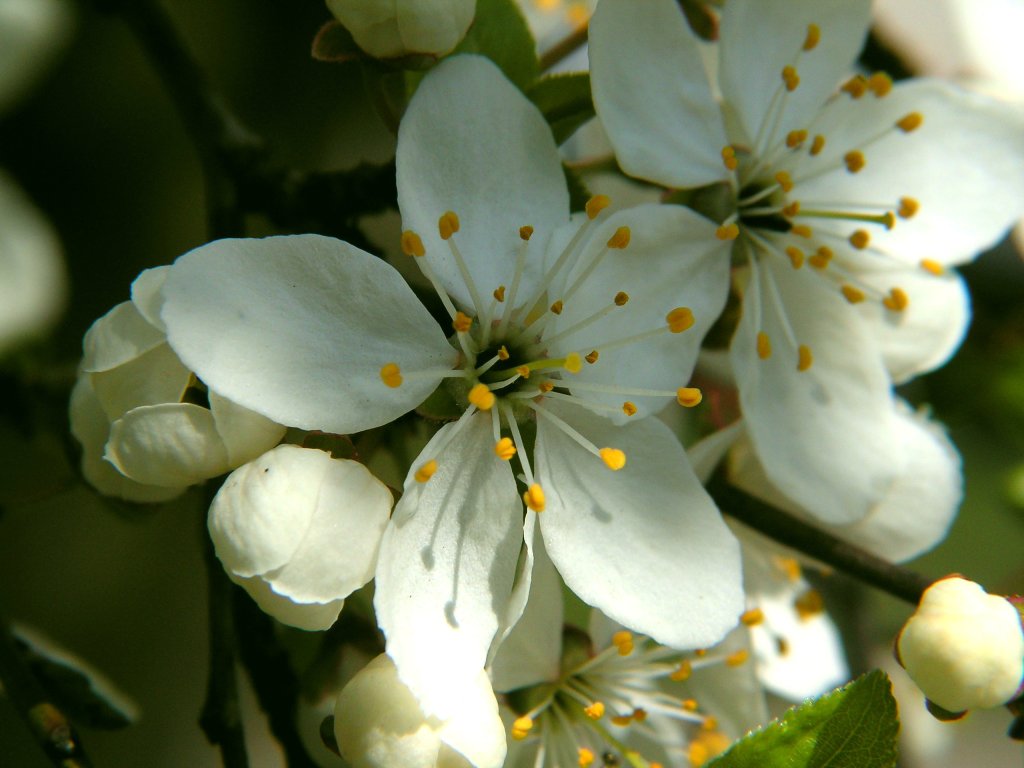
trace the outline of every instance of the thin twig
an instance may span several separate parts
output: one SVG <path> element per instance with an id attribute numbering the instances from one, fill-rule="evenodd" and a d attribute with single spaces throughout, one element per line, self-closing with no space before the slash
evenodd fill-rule
<path id="1" fill-rule="evenodd" d="M 916 605 L 924 591 L 934 580 L 923 575 L 882 559 L 861 548 L 840 539 L 788 513 L 762 502 L 732 486 L 719 475 L 709 485 L 709 492 L 724 513 L 780 543 L 844 572 L 897 598 Z"/>
<path id="2" fill-rule="evenodd" d="M 589 33 L 587 24 L 583 24 L 544 53 L 540 58 L 540 68 L 542 72 L 547 71 L 587 43 Z"/>

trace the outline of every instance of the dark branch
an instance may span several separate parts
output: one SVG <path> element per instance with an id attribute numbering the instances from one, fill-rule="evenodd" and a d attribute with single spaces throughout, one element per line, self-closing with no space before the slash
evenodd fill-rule
<path id="1" fill-rule="evenodd" d="M 762 502 L 730 485 L 719 475 L 709 485 L 708 490 L 724 513 L 778 542 L 846 573 L 897 598 L 917 605 L 924 590 L 934 581 L 927 577 L 884 560 L 856 546 L 842 540 L 790 514 Z"/>
<path id="2" fill-rule="evenodd" d="M 27 725 L 32 735 L 51 763 L 59 768 L 87 768 L 91 766 L 76 732 L 67 717 L 54 705 L 23 659 L 12 639 L 8 622 L 0 616 L 0 680 L 5 694 Z"/>

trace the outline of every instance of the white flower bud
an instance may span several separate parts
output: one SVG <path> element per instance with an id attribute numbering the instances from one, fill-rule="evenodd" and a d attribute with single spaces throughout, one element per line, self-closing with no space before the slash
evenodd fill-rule
<path id="1" fill-rule="evenodd" d="M 132 286 L 132 300 L 118 305 L 92 325 L 84 338 L 84 355 L 70 408 L 72 432 L 83 445 L 82 473 L 101 492 L 134 501 L 154 501 L 170 498 L 193 484 L 224 473 L 256 457 L 280 441 L 285 428 L 208 390 L 205 394 L 208 404 L 187 403 L 187 393 L 196 380 L 167 344 L 166 333 L 159 314 L 162 303 L 161 291 L 167 267 L 143 271 Z"/>
<path id="2" fill-rule="evenodd" d="M 350 32 L 358 45 L 370 56 L 380 59 L 394 58 L 414 54 L 441 56 L 450 52 L 464 37 L 475 15 L 476 0 L 327 0 L 328 9 Z"/>
<path id="3" fill-rule="evenodd" d="M 339 695 L 335 710 L 335 735 L 343 757 L 355 768 L 468 768 L 471 764 L 443 741 L 444 722 L 437 718 L 426 716 L 411 691 L 399 680 L 394 663 L 386 654 L 381 654 L 354 677 Z"/>
<path id="4" fill-rule="evenodd" d="M 231 473 L 215 497 L 209 511 L 208 526 L 217 554 L 231 579 L 245 588 L 263 610 L 285 624 L 308 630 L 326 629 L 335 622 L 346 597 L 373 577 L 381 537 L 388 520 L 393 500 L 389 489 L 358 462 L 331 458 L 327 452 L 283 444 Z"/>
<path id="5" fill-rule="evenodd" d="M 1024 679 L 1024 631 L 1020 613 L 1006 598 L 987 594 L 978 584 L 959 577 L 950 577 L 937 582 L 926 590 L 916 613 L 908 621 L 897 639 L 897 650 L 900 663 L 929 700 L 950 713 L 959 713 L 974 708 L 996 707 L 1006 703 L 1018 694 Z"/>

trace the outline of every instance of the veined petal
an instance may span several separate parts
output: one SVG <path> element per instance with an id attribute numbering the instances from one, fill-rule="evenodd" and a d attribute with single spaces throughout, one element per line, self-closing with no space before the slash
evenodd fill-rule
<path id="1" fill-rule="evenodd" d="M 537 478 L 546 493 L 546 509 L 540 516 L 541 532 L 552 560 L 568 586 L 585 601 L 605 612 L 610 618 L 675 648 L 705 647 L 719 641 L 736 622 L 743 606 L 738 545 L 691 469 L 681 446 L 667 426 L 652 418 L 617 427 L 609 421 L 570 407 L 557 408 L 557 415 L 598 446 L 612 446 L 626 452 L 626 466 L 615 472 L 582 448 L 562 430 L 543 418 L 539 422 L 535 457 Z"/>
<path id="2" fill-rule="evenodd" d="M 966 262 L 1001 236 L 1024 209 L 1024 108 L 999 102 L 940 81 L 924 79 L 898 83 L 887 97 L 854 100 L 842 96 L 827 108 L 815 130 L 827 136 L 826 150 L 816 158 L 821 167 L 850 150 L 863 148 L 866 166 L 854 175 L 842 168 L 796 186 L 803 209 L 818 207 L 820 201 L 854 205 L 897 205 L 900 197 L 912 197 L 920 206 L 910 220 L 899 220 L 891 231 L 872 232 L 872 246 L 915 266 L 925 258 L 947 265 Z M 867 141 L 914 111 L 924 119 L 910 134 L 894 128 L 884 138 L 864 146 Z"/>
<path id="3" fill-rule="evenodd" d="M 578 273 L 600 257 L 598 265 L 577 293 L 567 300 L 551 331 L 571 328 L 600 311 L 612 307 L 616 295 L 623 291 L 629 300 L 603 318 L 555 342 L 550 349 L 555 356 L 574 351 L 584 356 L 594 348 L 600 352 L 597 362 L 585 367 L 568 381 L 571 389 L 573 382 L 674 391 L 688 382 L 703 338 L 722 310 L 728 293 L 729 245 L 714 237 L 715 224 L 685 208 L 668 205 L 644 205 L 615 213 L 596 231 L 579 260 Z M 666 314 L 680 306 L 692 310 L 694 325 L 681 333 L 667 333 L 604 352 L 603 345 L 666 326 Z M 618 411 L 625 399 L 638 406 L 637 417 L 664 408 L 666 398 L 580 391 L 580 396 L 603 403 Z M 624 249 L 610 249 L 601 256 L 610 237 L 623 225 L 631 230 L 630 244 Z M 630 418 L 619 412 L 615 420 L 620 423 Z"/>
<path id="4" fill-rule="evenodd" d="M 731 0 L 722 11 L 719 43 L 720 67 L 719 80 L 726 107 L 734 110 L 748 142 L 768 146 L 773 126 L 777 124 L 774 135 L 776 142 L 791 130 L 808 128 L 817 111 L 852 67 L 865 39 L 870 16 L 870 0 Z M 791 92 L 786 92 L 782 75 L 783 67 L 793 66 L 799 77 L 799 85 Z M 812 50 L 803 51 L 810 23 L 820 30 L 820 40 Z M 781 118 L 775 117 L 781 105 Z"/>
<path id="5" fill-rule="evenodd" d="M 140 406 L 179 402 L 190 382 L 191 373 L 163 340 L 158 345 L 123 364 L 97 373 L 88 374 L 95 393 L 108 417 L 114 421 L 130 409 Z"/>
<path id="6" fill-rule="evenodd" d="M 387 638 L 387 653 L 393 658 L 403 681 L 417 696 L 425 712 L 446 719 L 461 708 L 461 700 L 485 665 L 487 652 L 506 612 L 523 535 L 522 508 L 511 468 L 494 454 L 490 417 L 478 413 L 443 427 L 424 449 L 406 480 L 406 492 L 398 505 L 382 542 L 376 575 L 375 606 L 379 623 Z M 420 484 L 414 477 L 420 466 L 433 459 L 438 467 L 430 480 Z"/>
<path id="7" fill-rule="evenodd" d="M 687 188 L 725 180 L 728 175 L 719 152 L 728 144 L 718 104 L 713 97 L 699 49 L 700 44 L 687 24 L 678 3 L 668 0 L 602 0 L 592 19 L 589 32 L 592 83 L 595 106 L 623 168 L 628 174 L 673 187 Z"/>
<path id="8" fill-rule="evenodd" d="M 424 78 L 410 104 L 400 126 L 396 159 L 398 198 L 404 228 L 420 235 L 426 252 L 424 257 L 448 292 L 465 307 L 472 307 L 472 298 L 449 247 L 439 236 L 438 219 L 449 210 L 457 214 L 461 228 L 452 236 L 481 295 L 485 297 L 501 285 L 511 285 L 515 270 L 520 228 L 527 225 L 546 236 L 569 219 L 569 198 L 558 152 L 549 127 L 539 112 L 489 60 L 475 56 L 456 56 L 441 63 Z M 520 296 L 532 295 L 541 276 L 539 264 L 528 264 Z"/>
<path id="9" fill-rule="evenodd" d="M 520 552 L 513 586 L 502 622 L 492 642 L 488 655 L 487 667 L 490 667 L 499 648 L 513 629 L 519 623 L 527 604 L 528 598 L 532 591 L 532 582 L 534 574 L 535 549 L 541 542 L 537 528 L 537 513 L 527 508 L 523 525 L 524 545 Z"/>
<path id="10" fill-rule="evenodd" d="M 733 339 L 730 351 L 746 425 L 760 460 L 775 486 L 828 524 L 850 523 L 865 516 L 903 469 L 903 458 L 893 438 L 893 408 L 888 377 L 863 322 L 832 286 L 805 269 L 795 270 L 772 259 L 762 259 L 745 292 L 742 318 Z M 810 369 L 799 372 L 797 345 L 805 345 L 814 356 Z M 758 335 L 764 333 L 773 348 L 767 360 L 759 358 Z M 783 319 L 772 298 L 769 280 L 773 280 L 787 316 Z"/>
<path id="11" fill-rule="evenodd" d="M 356 432 L 389 422 L 424 400 L 441 380 L 440 375 L 408 376 L 414 372 L 451 368 L 457 356 L 443 332 L 398 273 L 382 261 L 342 241 L 311 234 L 261 239 L 219 240 L 179 257 L 167 278 L 163 314 L 171 346 L 208 386 L 232 401 L 284 425 L 342 433 Z M 406 374 L 404 383 L 396 389 L 383 385 L 380 368 L 394 362 Z"/>

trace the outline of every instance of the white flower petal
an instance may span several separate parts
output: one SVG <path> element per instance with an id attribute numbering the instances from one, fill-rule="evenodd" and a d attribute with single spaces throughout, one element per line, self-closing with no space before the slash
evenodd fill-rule
<path id="1" fill-rule="evenodd" d="M 130 362 L 166 342 L 165 335 L 160 329 L 149 323 L 132 302 L 126 301 L 117 305 L 93 323 L 86 333 L 83 342 L 82 370 L 89 373 L 107 371 Z"/>
<path id="2" fill-rule="evenodd" d="M 106 448 L 106 458 L 125 475 L 141 483 L 171 487 L 186 486 L 223 473 L 228 470 L 227 455 L 209 410 L 189 403 L 164 403 L 159 405 L 141 406 L 131 410 L 112 424 Z"/>
<path id="3" fill-rule="evenodd" d="M 242 587 L 258 605 L 260 609 L 278 621 L 289 626 L 308 631 L 320 631 L 328 629 L 334 624 L 344 606 L 344 600 L 340 599 L 322 603 L 301 603 L 274 591 L 272 585 L 259 576 L 247 578 L 228 573 L 232 581 Z"/>
<path id="4" fill-rule="evenodd" d="M 286 428 L 257 413 L 236 404 L 211 390 L 208 394 L 210 408 L 218 434 L 224 443 L 229 466 L 236 467 L 254 459 L 275 446 L 284 436 Z"/>
<path id="5" fill-rule="evenodd" d="M 804 508 L 814 511 L 824 523 L 848 523 L 862 518 L 885 493 L 893 479 L 903 469 L 902 456 L 893 437 L 893 409 L 889 381 L 877 351 L 862 322 L 834 288 L 807 269 L 795 270 L 772 259 L 760 260 L 760 278 L 751 280 L 744 297 L 743 315 L 732 342 L 730 353 L 738 385 L 741 405 L 756 452 L 773 483 Z M 773 278 L 797 343 L 808 345 L 814 358 L 811 368 L 802 372 L 797 371 L 798 354 L 788 339 L 788 333 L 770 297 L 765 280 Z M 758 358 L 757 332 L 765 332 L 774 348 L 768 360 Z"/>
<path id="6" fill-rule="evenodd" d="M 403 680 L 417 696 L 426 712 L 444 718 L 459 710 L 461 697 L 485 665 L 488 650 L 506 612 L 523 537 L 522 508 L 510 466 L 494 455 L 490 416 L 480 413 L 443 427 L 421 453 L 406 482 L 406 492 L 399 503 L 382 542 L 376 577 L 375 606 L 379 623 L 387 638 L 387 651 L 395 661 Z M 414 480 L 416 470 L 428 460 L 437 460 L 437 472 L 423 485 Z M 436 449 L 445 441 L 449 442 L 435 455 Z"/>
<path id="7" fill-rule="evenodd" d="M 727 173 L 719 153 L 728 142 L 718 106 L 713 98 L 699 50 L 699 42 L 687 24 L 678 3 L 667 0 L 602 0 L 590 24 L 590 55 L 595 106 L 615 150 L 619 163 L 628 174 L 674 187 L 693 187 L 727 179 Z"/>
<path id="8" fill-rule="evenodd" d="M 411 101 L 400 126 L 396 161 L 398 198 L 404 229 L 415 231 L 424 243 L 428 263 L 448 292 L 465 307 L 472 307 L 471 297 L 448 244 L 440 239 L 437 220 L 448 211 L 456 212 L 461 228 L 452 238 L 465 260 L 469 273 L 485 301 L 499 285 L 511 286 L 520 241 L 519 228 L 529 224 L 544 238 L 569 219 L 569 198 L 558 152 L 549 127 L 539 112 L 489 60 L 474 56 L 456 56 L 441 63 L 425 77 Z M 531 295 L 540 276 L 535 270 L 524 278 L 520 296 Z"/>
<path id="9" fill-rule="evenodd" d="M 492 642 L 488 655 L 487 667 L 490 667 L 500 646 L 520 620 L 526 607 L 529 596 L 532 591 L 532 582 L 534 574 L 535 548 L 538 544 L 542 545 L 537 528 L 536 512 L 526 509 L 523 528 L 524 545 L 520 553 L 512 589 L 508 603 L 506 613 Z"/>
<path id="10" fill-rule="evenodd" d="M 620 291 L 628 294 L 628 302 L 600 320 L 552 344 L 551 350 L 554 357 L 573 351 L 585 355 L 595 348 L 601 353 L 596 363 L 585 367 L 568 381 L 571 389 L 573 382 L 674 392 L 689 381 L 701 342 L 721 311 L 728 294 L 729 246 L 714 237 L 715 224 L 679 206 L 645 205 L 615 213 L 594 233 L 567 285 L 572 286 L 575 276 L 599 257 L 599 265 L 567 302 L 551 330 L 569 329 L 598 312 L 613 306 L 613 299 Z M 629 419 L 620 409 L 627 399 L 639 408 L 633 419 L 662 409 L 672 398 L 635 396 L 619 393 L 596 393 L 583 390 L 573 393 L 611 407 L 619 424 Z M 693 312 L 694 325 L 680 334 L 667 333 L 623 347 L 601 352 L 602 345 L 666 326 L 666 314 L 680 306 Z M 628 248 L 605 250 L 608 239 L 622 226 L 628 226 L 632 233 Z"/>
<path id="11" fill-rule="evenodd" d="M 567 585 L 581 598 L 615 620 L 666 645 L 680 648 L 709 646 L 723 637 L 743 611 L 738 544 L 722 521 L 717 509 L 693 474 L 680 444 L 665 425 L 651 418 L 616 428 L 611 422 L 570 407 L 557 408 L 557 414 L 597 446 L 618 448 L 626 452 L 626 467 L 614 472 L 544 418 L 538 425 L 535 472 L 546 494 L 546 509 L 539 517 L 546 548 Z"/>
<path id="12" fill-rule="evenodd" d="M 136 277 L 131 286 L 131 302 L 148 323 L 159 329 L 162 333 L 167 334 L 160 315 L 164 301 L 162 290 L 171 266 L 162 266 L 144 270 Z"/>
<path id="13" fill-rule="evenodd" d="M 72 27 L 73 15 L 69 4 L 58 0 L 1 0 L 0 5 L 0 109 L 5 109 L 31 87 L 55 57 L 56 53 L 67 39 Z"/>
<path id="14" fill-rule="evenodd" d="M 343 433 L 355 432 L 390 422 L 426 398 L 441 379 L 439 375 L 414 378 L 409 373 L 450 368 L 456 357 L 444 334 L 398 273 L 384 262 L 344 242 L 315 235 L 212 242 L 179 258 L 167 278 L 163 314 L 171 346 L 203 381 L 226 398 L 285 425 Z M 399 388 L 386 387 L 380 377 L 381 367 L 389 363 L 397 363 L 407 378 Z"/>
<path id="15" fill-rule="evenodd" d="M 732 446 L 744 433 L 744 426 L 742 420 L 738 420 L 732 424 L 708 435 L 687 449 L 687 456 L 699 480 L 704 484 L 708 482 L 717 467 Z"/>
<path id="16" fill-rule="evenodd" d="M 867 165 L 855 175 L 841 169 L 795 187 L 804 208 L 818 207 L 817 201 L 896 207 L 900 197 L 909 196 L 921 205 L 910 220 L 899 220 L 891 231 L 872 228 L 872 246 L 913 265 L 926 258 L 948 265 L 966 261 L 1001 237 L 1024 208 L 1024 107 L 998 102 L 940 81 L 922 79 L 897 84 L 886 98 L 865 97 L 855 101 L 842 96 L 826 110 L 815 130 L 827 135 L 826 149 L 808 169 L 827 166 L 832 158 L 862 147 Z M 878 141 L 864 144 L 910 112 L 919 112 L 924 120 L 919 128 L 908 134 L 895 129 Z"/>
<path id="17" fill-rule="evenodd" d="M 183 365 L 178 357 L 164 341 L 150 350 L 129 361 L 110 369 L 89 375 L 93 389 L 109 418 L 115 420 L 131 409 L 140 406 L 179 402 L 191 381 L 191 372 Z"/>
<path id="18" fill-rule="evenodd" d="M 864 42 L 870 17 L 870 0 L 731 0 L 723 10 L 719 37 L 720 63 L 719 81 L 726 103 L 725 108 L 734 110 L 748 143 L 756 142 L 766 123 L 762 147 L 768 144 L 767 134 L 776 119 L 774 109 L 780 98 L 784 99 L 782 116 L 774 135 L 777 142 L 792 129 L 808 129 L 817 111 L 849 71 Z M 785 66 L 794 66 L 799 74 L 799 85 L 792 93 L 785 90 L 781 72 Z M 820 42 L 811 51 L 801 51 L 812 22 L 820 29 Z"/>
<path id="19" fill-rule="evenodd" d="M 443 742 L 467 758 L 475 768 L 502 768 L 506 754 L 505 730 L 499 714 L 497 701 L 486 673 L 482 669 L 477 675 L 473 685 L 467 687 L 462 693 L 459 710 L 451 715 L 440 728 L 439 735 Z M 454 763 L 442 760 L 438 762 L 438 768 L 458 768 Z"/>
<path id="20" fill-rule="evenodd" d="M 352 35 L 359 47 L 375 58 L 393 58 L 412 54 L 443 55 L 451 51 L 462 39 L 473 20 L 475 11 L 475 0 L 391 0 L 385 3 L 378 0 L 327 0 L 327 7 Z"/>

